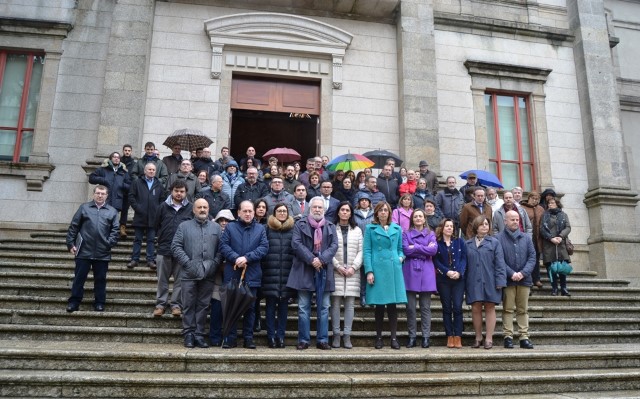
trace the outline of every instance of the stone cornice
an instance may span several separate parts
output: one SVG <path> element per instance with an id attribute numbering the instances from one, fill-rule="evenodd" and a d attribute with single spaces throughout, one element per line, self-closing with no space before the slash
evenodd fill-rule
<path id="1" fill-rule="evenodd" d="M 482 17 L 462 15 L 443 12 L 434 12 L 435 28 L 450 27 L 459 28 L 477 31 L 478 30 L 511 34 L 521 36 L 535 37 L 548 40 L 556 44 L 566 42 L 570 43 L 574 41 L 574 37 L 569 30 L 519 22 Z"/>
<path id="2" fill-rule="evenodd" d="M 512 64 L 496 63 L 485 62 L 483 61 L 468 60 L 463 63 L 471 76 L 485 76 L 505 78 L 510 78 L 520 80 L 525 80 L 545 83 L 548 76 L 553 70 L 549 69 L 529 67 Z"/>
<path id="3" fill-rule="evenodd" d="M 637 192 L 631 190 L 611 187 L 601 187 L 587 192 L 583 201 L 587 208 L 597 207 L 603 205 L 612 205 L 636 207 L 640 198 Z"/>
<path id="4" fill-rule="evenodd" d="M 58 21 L 36 20 L 16 18 L 0 17 L 0 33 L 17 34 L 44 35 L 49 36 L 57 36 L 63 38 L 67 37 L 68 32 L 74 27 L 71 23 Z"/>
<path id="5" fill-rule="evenodd" d="M 19 163 L 0 161 L 0 175 L 11 176 L 19 176 L 24 177 L 27 181 L 27 191 L 42 191 L 44 181 L 48 179 L 51 173 L 56 167 L 50 164 L 32 163 Z"/>

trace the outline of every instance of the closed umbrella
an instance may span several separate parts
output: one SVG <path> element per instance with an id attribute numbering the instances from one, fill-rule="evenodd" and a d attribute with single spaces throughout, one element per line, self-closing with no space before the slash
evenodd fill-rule
<path id="1" fill-rule="evenodd" d="M 477 177 L 479 184 L 490 187 L 494 187 L 503 188 L 503 186 L 501 182 L 496 175 L 490 172 L 482 170 L 469 170 L 460 174 L 460 177 L 467 180 L 467 176 L 471 173 L 475 173 Z"/>
<path id="2" fill-rule="evenodd" d="M 400 157 L 393 153 L 389 151 L 385 150 L 376 150 L 367 152 L 363 153 L 363 155 L 371 160 L 375 163 L 375 168 L 382 169 L 386 163 L 387 159 L 391 158 L 395 160 L 396 165 L 400 165 L 404 162 Z"/>
<path id="3" fill-rule="evenodd" d="M 202 131 L 196 129 L 186 128 L 177 130 L 170 134 L 164 142 L 163 144 L 169 148 L 171 148 L 177 144 L 181 146 L 183 150 L 192 151 L 210 146 L 213 142 L 210 138 L 205 135 Z"/>
<path id="4" fill-rule="evenodd" d="M 239 281 L 235 279 L 231 279 L 228 283 L 222 286 L 220 290 L 220 296 L 222 311 L 222 336 L 226 337 L 236 325 L 241 316 L 254 304 L 256 297 L 252 293 L 250 288 L 244 280 L 246 268 L 244 268 Z"/>

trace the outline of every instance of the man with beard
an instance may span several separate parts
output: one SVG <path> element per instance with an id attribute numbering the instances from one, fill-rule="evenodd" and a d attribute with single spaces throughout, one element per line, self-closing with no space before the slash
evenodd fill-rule
<path id="1" fill-rule="evenodd" d="M 365 183 L 365 188 L 360 190 L 355 196 L 353 206 L 357 208 L 359 202 L 361 197 L 366 197 L 369 199 L 372 209 L 381 201 L 386 201 L 385 195 L 377 189 L 377 178 L 373 176 L 367 176 Z"/>
<path id="2" fill-rule="evenodd" d="M 193 201 L 196 195 L 201 189 L 201 185 L 196 176 L 192 172 L 192 166 L 191 161 L 184 159 L 180 164 L 178 171 L 170 175 L 167 182 L 167 186 L 170 187 L 174 184 L 173 183 L 180 180 L 184 182 L 187 190 L 187 197 L 189 201 Z"/>
<path id="3" fill-rule="evenodd" d="M 398 190 L 399 186 L 398 180 L 393 176 L 393 168 L 390 163 L 384 166 L 382 173 L 377 180 L 377 186 L 379 191 L 382 192 L 388 202 L 394 210 L 396 205 L 397 206 L 399 198 Z"/>
<path id="4" fill-rule="evenodd" d="M 179 225 L 183 222 L 193 217 L 193 206 L 187 198 L 187 186 L 183 180 L 177 180 L 170 187 L 170 194 L 165 202 L 161 204 L 156 216 L 157 246 L 158 258 L 156 306 L 152 315 L 158 317 L 162 316 L 167 308 L 171 306 L 171 314 L 175 317 L 181 316 L 181 267 L 172 256 L 171 249 L 172 240 Z M 169 302 L 169 278 L 173 277 L 173 291 Z M 186 160 L 182 162 L 190 162 Z"/>
<path id="5" fill-rule="evenodd" d="M 180 168 L 183 158 L 181 154 L 181 144 L 175 144 L 172 148 L 172 154 L 165 156 L 162 160 L 165 165 L 166 165 L 169 175 L 176 173 Z"/>
<path id="6" fill-rule="evenodd" d="M 219 175 L 213 175 L 211 178 L 211 186 L 200 191 L 196 196 L 196 198 L 203 198 L 208 202 L 209 206 L 210 218 L 213 219 L 221 209 L 231 209 L 232 207 L 231 201 L 227 194 L 222 191 L 223 183 L 222 177 Z"/>
<path id="7" fill-rule="evenodd" d="M 311 297 L 315 291 L 318 303 L 317 310 L 317 325 L 316 348 L 329 351 L 331 347 L 328 343 L 328 324 L 330 300 L 330 294 L 335 288 L 335 282 L 333 268 L 333 260 L 338 248 L 338 243 L 335 225 L 324 218 L 324 200 L 320 197 L 313 197 L 310 202 L 310 215 L 296 222 L 293 233 L 292 244 L 294 251 L 294 259 L 287 286 L 298 291 L 298 350 L 309 349 L 310 334 Z"/>
<path id="8" fill-rule="evenodd" d="M 283 180 L 284 190 L 293 195 L 295 190 L 295 188 L 300 182 L 294 178 L 295 173 L 295 169 L 293 165 L 288 165 L 285 171 L 285 175 Z"/>
<path id="9" fill-rule="evenodd" d="M 155 145 L 152 141 L 145 144 L 145 155 L 135 163 L 129 172 L 133 181 L 144 176 L 145 167 L 148 163 L 152 163 L 155 165 L 156 169 L 155 177 L 159 180 L 163 186 L 165 186 L 168 178 L 168 173 L 166 165 L 159 159 L 155 153 Z"/>
<path id="10" fill-rule="evenodd" d="M 89 178 L 89 183 L 107 187 L 109 194 L 106 202 L 117 210 L 121 212 L 120 221 L 120 226 L 119 231 L 122 238 L 126 238 L 126 225 L 128 205 L 127 200 L 127 209 L 124 209 L 125 200 L 128 195 L 131 182 L 131 178 L 125 167 L 122 163 L 120 154 L 117 152 L 113 152 L 101 167 L 92 172 Z"/>
<path id="11" fill-rule="evenodd" d="M 504 202 L 499 196 L 496 189 L 492 187 L 491 187 L 487 189 L 487 203 L 491 205 L 493 213 L 494 212 L 496 212 L 499 208 L 503 206 Z"/>
<path id="12" fill-rule="evenodd" d="M 294 196 L 283 190 L 283 179 L 280 177 L 274 177 L 270 183 L 271 189 L 269 193 L 263 198 L 267 204 L 268 208 L 267 213 L 271 215 L 275 206 L 279 204 L 283 204 L 287 206 L 290 215 L 292 213 L 292 209 L 291 204 L 294 200 Z"/>
<path id="13" fill-rule="evenodd" d="M 218 248 L 221 231 L 219 224 L 209 220 L 209 212 L 207 200 L 197 199 L 194 204 L 193 211 L 195 218 L 181 223 L 177 229 L 171 245 L 171 253 L 181 267 L 181 299 L 183 308 L 182 322 L 183 326 L 184 346 L 188 348 L 198 347 L 203 348 L 209 347 L 205 337 L 205 327 L 208 308 L 214 285 L 214 278 L 217 266 L 220 261 L 220 254 Z"/>
<path id="14" fill-rule="evenodd" d="M 262 225 L 256 222 L 254 205 L 249 201 L 244 201 L 239 204 L 237 220 L 228 224 L 221 238 L 220 251 L 226 262 L 224 271 L 223 284 L 227 284 L 232 280 L 240 280 L 242 270 L 246 269 L 244 280 L 250 288 L 253 295 L 255 296 L 262 280 L 262 273 L 261 260 L 267 254 L 269 247 L 266 231 Z M 250 306 L 243 316 L 243 327 L 244 349 L 256 349 L 253 339 L 253 330 L 255 318 L 255 306 Z M 227 349 L 236 347 L 237 328 L 233 327 L 228 336 L 224 337 L 223 348 Z"/>
<path id="15" fill-rule="evenodd" d="M 256 151 L 254 147 L 251 146 L 247 148 L 246 153 L 246 157 L 242 158 L 240 162 L 240 167 L 245 167 L 246 163 L 247 165 L 247 160 L 250 159 L 253 161 L 253 166 L 259 169 L 261 168 L 262 164 L 261 160 L 255 157 L 256 155 Z"/>
<path id="16" fill-rule="evenodd" d="M 127 222 L 129 207 L 128 196 L 129 188 L 123 192 L 123 199 L 121 212 L 120 217 L 120 238 L 127 238 L 126 227 Z M 132 146 L 129 144 L 125 144 L 122 149 L 122 153 L 120 161 L 124 166 L 131 180 L 131 175 L 130 173 L 137 160 L 132 154 Z"/>
<path id="17" fill-rule="evenodd" d="M 454 231 L 457 231 L 460 219 L 460 213 L 464 204 L 464 199 L 462 193 L 456 189 L 456 180 L 454 176 L 448 176 L 446 182 L 447 187 L 441 191 L 437 193 L 435 200 L 436 202 L 437 208 L 441 210 L 445 218 L 451 218 L 454 222 Z"/>
<path id="18" fill-rule="evenodd" d="M 259 173 L 257 168 L 253 167 L 249 167 L 246 172 L 245 182 L 238 187 L 233 198 L 236 209 L 242 201 L 248 200 L 254 203 L 257 199 L 265 197 L 269 192 L 267 185 L 262 182 L 258 181 L 258 177 Z"/>
<path id="19" fill-rule="evenodd" d="M 531 238 L 533 234 L 533 228 L 530 220 L 525 210 L 515 203 L 513 192 L 506 191 L 503 196 L 504 202 L 503 206 L 493 213 L 493 224 L 492 228 L 495 235 L 505 229 L 506 215 L 507 211 L 516 211 L 519 215 L 520 230 L 526 233 Z"/>

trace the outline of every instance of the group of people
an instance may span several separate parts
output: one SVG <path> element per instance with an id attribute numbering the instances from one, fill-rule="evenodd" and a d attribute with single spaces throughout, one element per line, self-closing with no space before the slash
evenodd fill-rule
<path id="1" fill-rule="evenodd" d="M 172 154 L 160 161 L 153 143 L 145 143 L 145 154 L 139 161 L 131 158 L 131 146 L 124 146 L 122 154 L 115 152 L 89 178 L 95 186 L 93 200 L 80 206 L 69 227 L 66 246 L 76 257 L 75 278 L 66 311 L 78 311 L 88 270 L 93 268 L 95 283 L 95 311 L 105 311 L 106 278 L 111 249 L 125 233 L 127 206 L 133 207 L 135 237 L 129 269 L 138 265 L 144 234 L 147 239 L 147 267 L 157 271 L 158 283 L 154 316 L 161 316 L 168 310 L 182 319 L 184 347 L 237 347 L 237 329 L 222 337 L 221 285 L 242 279 L 258 299 L 243 315 L 243 347 L 254 349 L 253 333 L 260 316 L 260 299 L 265 299 L 267 340 L 269 348 L 284 348 L 288 305 L 295 299 L 298 307 L 298 350 L 310 348 L 310 326 L 312 302 L 317 302 L 316 348 L 352 348 L 351 336 L 356 304 L 375 307 L 376 349 L 384 348 L 383 329 L 386 314 L 390 331 L 390 348 L 401 348 L 397 336 L 398 304 L 406 304 L 408 348 L 418 346 L 417 310 L 420 306 L 421 348 L 430 347 L 432 293 L 440 296 L 448 348 L 462 348 L 462 298 L 471 306 L 475 338 L 472 347 L 492 348 L 496 318 L 495 305 L 503 303 L 504 347 L 513 347 L 513 315 L 515 311 L 521 348 L 534 348 L 528 336 L 528 299 L 532 285 L 540 285 L 538 258 L 548 264 L 557 259 L 570 261 L 565 245 L 571 226 L 554 191 L 546 190 L 542 196 L 533 191 L 524 204 L 520 187 L 505 192 L 502 200 L 479 183 L 473 173 L 459 190 L 454 176 L 447 177 L 445 189 L 439 190 L 436 174 L 422 160 L 416 170 L 395 170 L 395 160 L 389 159 L 377 178 L 370 171 L 328 171 L 326 157 L 308 158 L 304 173 L 294 163 L 279 171 L 277 159 L 270 159 L 264 170 L 252 146 L 238 165 L 223 146 L 220 159 L 213 162 L 209 148 L 192 155 L 192 160 L 182 159 L 180 146 L 174 146 Z M 566 276 L 552 276 L 552 293 L 567 295 Z M 482 334 L 482 310 L 485 314 L 486 338 Z M 169 279 L 173 278 L 173 291 L 169 298 Z"/>

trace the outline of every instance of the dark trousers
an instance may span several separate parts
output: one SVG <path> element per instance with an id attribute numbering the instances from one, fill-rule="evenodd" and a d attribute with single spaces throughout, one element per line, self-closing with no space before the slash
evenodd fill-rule
<path id="1" fill-rule="evenodd" d="M 255 318 L 255 306 L 250 306 L 248 310 L 244 313 L 243 318 L 243 338 L 246 340 L 253 340 L 253 329 Z M 224 338 L 226 342 L 234 342 L 237 338 L 237 323 L 236 323 L 229 334 L 229 335 Z M 251 293 L 255 296 L 257 292 L 257 288 L 251 286 Z"/>
<path id="2" fill-rule="evenodd" d="M 75 258 L 75 266 L 74 277 L 71 290 L 71 295 L 68 301 L 69 305 L 79 305 L 83 299 L 84 293 L 84 286 L 90 269 L 92 269 L 94 278 L 94 297 L 95 295 L 94 305 L 104 305 L 106 301 L 106 279 L 108 268 L 108 261 L 104 261 L 85 259 L 81 259 Z"/>
<path id="3" fill-rule="evenodd" d="M 216 299 L 211 299 L 210 327 L 209 334 L 210 340 L 213 346 L 218 346 L 222 343 L 222 309 L 221 302 Z"/>
<path id="4" fill-rule="evenodd" d="M 123 198 L 122 204 L 122 208 L 120 212 L 120 219 L 119 224 L 122 225 L 126 225 L 128 217 L 129 204 L 128 199 L 128 192 L 126 192 Z"/>
<path id="5" fill-rule="evenodd" d="M 437 274 L 437 287 L 442 306 L 443 320 L 445 331 L 447 336 L 462 336 L 463 324 L 463 312 L 462 307 L 465 284 L 463 278 L 456 281 Z"/>
<path id="6" fill-rule="evenodd" d="M 205 337 L 205 331 L 206 319 L 215 281 L 209 280 L 182 280 L 182 287 L 181 291 L 182 303 L 182 313 L 183 335 L 193 333 L 199 336 Z"/>
<path id="7" fill-rule="evenodd" d="M 131 260 L 138 262 L 140 258 L 143 236 L 146 232 L 147 247 L 146 248 L 146 258 L 147 262 L 155 261 L 155 252 L 154 243 L 156 232 L 154 228 L 135 227 L 135 234 L 132 251 Z"/>
<path id="8" fill-rule="evenodd" d="M 536 260 L 534 268 L 531 275 L 533 283 L 539 282 L 541 280 L 540 269 L 540 265 L 539 261 L 541 253 L 540 255 L 539 251 L 536 247 Z"/>
<path id="9" fill-rule="evenodd" d="M 375 305 L 375 318 L 376 334 L 378 338 L 382 337 L 383 322 L 384 320 L 385 306 L 386 308 L 389 321 L 390 333 L 391 339 L 396 339 L 397 329 L 397 309 L 396 304 L 388 304 L 386 305 Z"/>
<path id="10" fill-rule="evenodd" d="M 269 339 L 277 338 L 284 340 L 285 333 L 288 314 L 288 298 L 284 298 L 266 297 L 266 323 L 267 335 Z"/>

